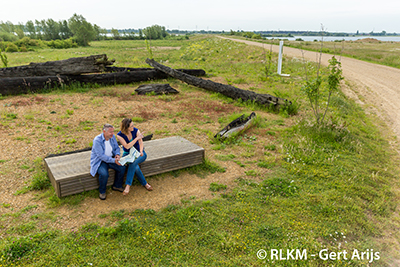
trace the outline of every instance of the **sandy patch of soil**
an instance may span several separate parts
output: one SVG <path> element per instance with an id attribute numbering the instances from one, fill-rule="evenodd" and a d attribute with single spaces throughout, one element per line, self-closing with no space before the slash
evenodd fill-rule
<path id="1" fill-rule="evenodd" d="M 44 224 L 61 229 L 75 229 L 87 223 L 94 222 L 104 225 L 110 221 L 106 218 L 100 218 L 99 215 L 121 210 L 130 211 L 137 209 L 149 209 L 158 210 L 172 204 L 179 204 L 184 199 L 201 200 L 220 196 L 208 190 L 211 182 L 227 185 L 228 191 L 235 186 L 235 180 L 240 177 L 251 178 L 245 175 L 246 170 L 255 169 L 260 174 L 254 178 L 258 182 L 269 170 L 257 167 L 256 161 L 264 157 L 264 145 L 274 141 L 276 137 L 264 134 L 268 129 L 250 129 L 247 134 L 259 137 L 257 147 L 251 151 L 245 147 L 239 146 L 221 151 L 213 150 L 208 134 L 215 134 L 225 126 L 218 122 L 219 118 L 242 112 L 242 108 L 212 98 L 209 93 L 199 90 L 187 91 L 171 96 L 132 96 L 135 86 L 101 88 L 90 93 L 30 96 L 16 96 L 0 100 L 0 115 L 2 119 L 0 126 L 0 145 L 5 152 L 0 155 L 0 214 L 15 213 L 31 205 L 38 206 L 21 215 L 22 221 L 27 221 L 33 214 L 52 213 L 51 220 L 43 220 Z M 119 192 L 109 190 L 105 202 L 88 196 L 79 206 L 73 207 L 63 206 L 49 209 L 45 199 L 38 199 L 38 192 L 15 195 L 18 190 L 29 184 L 32 178 L 33 163 L 38 157 L 40 162 L 45 156 L 89 147 L 94 137 L 101 132 L 101 128 L 104 123 L 112 123 L 118 130 L 120 121 L 125 117 L 135 117 L 145 119 L 134 124 L 145 134 L 154 133 L 154 139 L 178 135 L 206 149 L 206 158 L 226 168 L 226 172 L 210 174 L 203 178 L 187 172 L 180 172 L 176 178 L 172 173 L 147 178 L 155 190 L 149 193 L 143 186 L 133 186 L 129 195 L 124 196 Z M 240 162 L 253 161 L 244 168 L 232 161 L 221 161 L 216 158 L 218 154 L 234 154 Z M 256 112 L 268 120 L 279 119 L 276 115 L 263 112 Z M 16 223 L 3 221 L 0 225 L 5 229 Z"/>

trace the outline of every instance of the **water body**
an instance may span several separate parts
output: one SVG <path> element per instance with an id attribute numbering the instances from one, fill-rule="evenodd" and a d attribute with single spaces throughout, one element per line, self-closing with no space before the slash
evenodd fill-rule
<path id="1" fill-rule="evenodd" d="M 391 41 L 396 42 L 400 42 L 400 36 L 354 36 L 356 37 L 350 36 L 324 36 L 323 39 L 325 41 L 333 41 L 340 40 L 351 41 L 355 41 L 360 39 L 371 38 L 376 39 L 382 41 L 386 41 L 390 42 Z M 293 37 L 265 37 L 268 39 L 277 39 L 288 40 L 293 41 L 300 38 L 301 39 L 305 41 L 315 41 L 313 40 L 321 41 L 321 36 L 295 36 Z"/>

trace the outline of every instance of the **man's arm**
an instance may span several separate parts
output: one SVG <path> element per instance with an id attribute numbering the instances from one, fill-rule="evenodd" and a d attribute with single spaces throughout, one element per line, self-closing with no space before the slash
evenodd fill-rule
<path id="1" fill-rule="evenodd" d="M 120 154 L 120 147 L 119 147 L 115 136 L 114 136 L 109 140 L 111 140 L 110 142 L 112 146 L 113 150 L 113 154 L 115 157 L 115 163 L 118 165 L 122 165 L 119 163 L 120 157 L 121 159 Z"/>

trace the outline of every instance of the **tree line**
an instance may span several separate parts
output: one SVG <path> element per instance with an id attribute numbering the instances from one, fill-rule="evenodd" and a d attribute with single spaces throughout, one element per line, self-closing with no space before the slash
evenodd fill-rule
<path id="1" fill-rule="evenodd" d="M 55 40 L 65 40 L 69 39 L 81 46 L 87 46 L 90 41 L 101 39 L 101 33 L 104 32 L 98 25 L 89 23 L 82 15 L 75 14 L 67 20 L 56 21 L 52 19 L 42 20 L 34 20 L 36 21 L 29 20 L 25 25 L 20 23 L 15 25 L 8 21 L 6 22 L 0 21 L 0 41 L 13 42 L 28 37 L 32 39 L 48 41 Z"/>
<path id="2" fill-rule="evenodd" d="M 75 14 L 67 20 L 56 21 L 52 19 L 42 20 L 28 21 L 24 24 L 20 23 L 16 25 L 9 21 L 6 22 L 0 21 L 0 49 L 7 52 L 28 51 L 36 46 L 46 46 L 54 48 L 68 48 L 78 46 L 88 46 L 91 41 L 109 39 L 122 40 L 149 39 L 153 40 L 166 38 L 170 35 L 163 26 L 155 25 L 147 27 L 143 29 L 139 29 L 138 33 L 133 32 L 123 33 L 115 29 L 109 31 L 87 21 L 82 15 Z"/>

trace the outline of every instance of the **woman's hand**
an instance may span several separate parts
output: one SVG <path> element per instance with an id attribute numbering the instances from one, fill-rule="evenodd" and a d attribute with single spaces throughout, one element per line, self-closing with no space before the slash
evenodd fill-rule
<path id="1" fill-rule="evenodd" d="M 141 133 L 137 135 L 137 138 L 138 140 L 143 138 L 145 136 Z"/>

